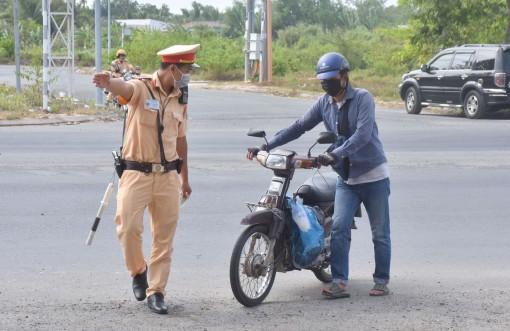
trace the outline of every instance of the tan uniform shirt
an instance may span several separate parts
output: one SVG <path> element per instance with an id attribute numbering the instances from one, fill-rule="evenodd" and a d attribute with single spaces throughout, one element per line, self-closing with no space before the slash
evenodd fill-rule
<path id="1" fill-rule="evenodd" d="M 117 60 L 112 61 L 111 65 L 111 69 L 112 74 L 115 73 L 121 73 L 121 72 L 130 70 L 134 72 L 135 70 L 134 66 L 126 59 L 121 63 L 118 58 Z"/>
<path id="2" fill-rule="evenodd" d="M 152 99 L 144 81 L 138 79 L 134 79 L 126 82 L 134 86 L 134 92 L 128 104 L 128 112 L 126 123 L 125 139 L 122 151 L 122 159 L 140 162 L 161 163 L 160 150 L 158 139 L 157 126 L 157 110 L 146 108 L 146 100 Z M 187 130 L 187 105 L 179 104 L 178 100 L 181 93 L 180 89 L 174 88 L 168 96 L 162 89 L 157 73 L 153 73 L 152 82 L 147 82 L 147 86 L 152 89 L 155 99 L 159 102 L 160 108 L 159 112 L 162 124 L 164 128 L 162 135 L 165 156 L 167 161 L 172 161 L 178 158 L 176 147 L 177 138 L 186 136 Z"/>

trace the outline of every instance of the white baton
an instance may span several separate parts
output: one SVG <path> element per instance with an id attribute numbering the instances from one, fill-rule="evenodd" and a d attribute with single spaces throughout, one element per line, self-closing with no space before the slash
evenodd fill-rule
<path id="1" fill-rule="evenodd" d="M 113 191 L 113 183 L 110 182 L 107 188 L 102 201 L 91 229 L 87 239 L 86 244 L 90 246 L 93 240 L 96 231 L 105 208 L 108 204 L 108 202 Z"/>

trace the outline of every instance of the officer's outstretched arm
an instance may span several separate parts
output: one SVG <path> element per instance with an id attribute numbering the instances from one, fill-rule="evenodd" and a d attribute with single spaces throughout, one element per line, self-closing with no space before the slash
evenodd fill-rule
<path id="1" fill-rule="evenodd" d="M 93 78 L 93 82 L 97 88 L 104 88 L 108 91 L 120 96 L 128 102 L 131 98 L 134 91 L 134 87 L 130 84 L 126 83 L 123 79 L 119 78 L 111 78 L 109 72 L 104 71 L 99 73 L 94 74 Z"/>

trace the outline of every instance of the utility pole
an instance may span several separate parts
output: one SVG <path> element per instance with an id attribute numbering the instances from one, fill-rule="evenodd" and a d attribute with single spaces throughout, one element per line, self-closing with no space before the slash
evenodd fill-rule
<path id="1" fill-rule="evenodd" d="M 111 0 L 108 0 L 108 55 L 110 55 L 111 47 Z"/>
<path id="2" fill-rule="evenodd" d="M 20 44 L 19 21 L 19 7 L 18 0 L 14 0 L 14 28 L 15 50 L 15 55 L 16 77 L 16 89 L 17 93 L 21 93 L 21 83 L 20 74 L 21 70 L 20 65 Z"/>
<path id="3" fill-rule="evenodd" d="M 267 82 L 272 81 L 272 6 L 271 1 L 273 0 L 267 0 L 267 23 L 266 21 L 267 27 L 267 48 L 266 46 L 267 52 L 266 72 Z"/>
<path id="4" fill-rule="evenodd" d="M 245 33 L 245 74 L 244 78 L 245 82 L 249 82 L 251 77 L 251 63 L 252 57 L 255 57 L 254 54 L 251 54 L 252 51 L 250 46 L 252 33 L 254 32 L 254 0 L 247 0 L 246 10 Z"/>
<path id="5" fill-rule="evenodd" d="M 267 82 L 272 80 L 272 17 L 271 0 L 262 0 L 261 25 L 261 34 L 254 33 L 254 14 L 255 0 L 246 0 L 247 2 L 246 8 L 245 39 L 245 82 L 250 81 L 252 68 L 251 63 L 258 64 L 259 82 Z"/>
<path id="6" fill-rule="evenodd" d="M 48 99 L 49 89 L 48 85 L 49 77 L 48 78 L 49 70 L 49 55 L 50 45 L 49 38 L 50 40 L 49 22 L 50 0 L 42 0 L 43 27 L 43 92 L 43 103 L 42 108 L 43 112 L 48 113 Z"/>
<path id="7" fill-rule="evenodd" d="M 261 54 L 261 61 L 259 77 L 259 82 L 266 82 L 271 81 L 272 77 L 272 54 L 271 50 L 272 46 L 272 25 L 271 4 L 271 0 L 263 0 L 263 3 L 261 17 Z"/>
<path id="8" fill-rule="evenodd" d="M 96 55 L 95 64 L 95 72 L 98 73 L 102 71 L 102 67 L 101 36 L 101 11 L 100 0 L 95 0 L 95 51 Z M 96 90 L 96 107 L 104 107 L 103 100 L 103 94 L 102 89 L 98 88 Z"/>

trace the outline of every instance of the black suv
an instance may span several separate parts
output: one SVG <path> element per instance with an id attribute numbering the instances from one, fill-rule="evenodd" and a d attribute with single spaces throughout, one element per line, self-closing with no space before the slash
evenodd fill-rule
<path id="1" fill-rule="evenodd" d="M 422 108 L 428 106 L 463 108 L 466 117 L 472 119 L 482 118 L 489 111 L 510 108 L 510 44 L 471 44 L 446 49 L 440 52 L 426 64 L 422 65 L 421 69 L 412 71 L 403 75 L 399 89 L 400 96 L 405 102 L 406 111 L 410 114 L 419 114 Z"/>

